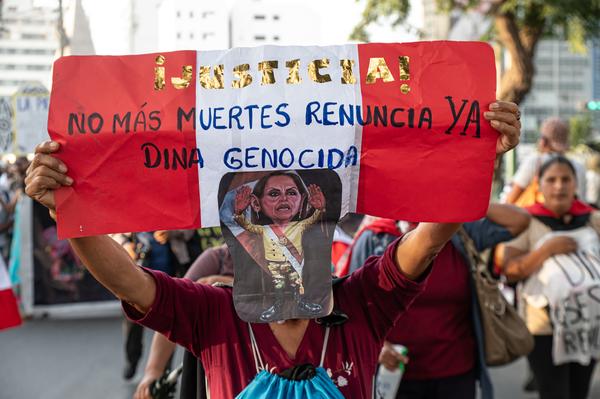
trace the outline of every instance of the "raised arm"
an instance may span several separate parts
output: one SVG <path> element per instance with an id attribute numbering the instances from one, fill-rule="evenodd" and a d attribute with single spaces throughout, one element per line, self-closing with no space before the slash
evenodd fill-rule
<path id="1" fill-rule="evenodd" d="M 141 270 L 122 247 L 109 236 L 93 236 L 73 239 L 69 240 L 71 245 L 90 273 L 103 285 L 120 299 L 133 305 L 140 311 L 145 313 L 153 303 L 156 289 L 153 278 Z M 55 217 L 55 204 L 54 191 L 62 186 L 71 186 L 73 181 L 67 174 L 67 167 L 59 160 L 51 155 L 59 150 L 59 143 L 48 141 L 36 146 L 34 159 L 28 169 L 25 180 L 25 192 L 32 198 L 48 208 L 52 217 Z"/>
<path id="2" fill-rule="evenodd" d="M 486 217 L 493 222 L 506 228 L 511 233 L 513 237 L 516 237 L 528 227 L 531 219 L 530 215 L 523 209 L 513 205 L 499 204 L 490 204 Z"/>
<path id="3" fill-rule="evenodd" d="M 418 279 L 433 259 L 440 251 L 460 226 L 460 224 L 454 223 L 449 224 L 427 223 L 420 223 L 416 229 L 406 234 L 400 244 L 396 247 L 395 256 L 396 264 L 404 276 L 412 280 Z"/>

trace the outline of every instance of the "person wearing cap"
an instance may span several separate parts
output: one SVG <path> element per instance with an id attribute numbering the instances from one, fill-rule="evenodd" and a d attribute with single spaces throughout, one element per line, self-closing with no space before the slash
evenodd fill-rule
<path id="1" fill-rule="evenodd" d="M 515 204 L 521 195 L 533 181 L 541 165 L 553 155 L 564 155 L 569 149 L 569 127 L 563 120 L 557 117 L 550 117 L 543 122 L 540 131 L 540 137 L 537 144 L 537 151 L 524 159 L 520 164 L 518 169 L 512 179 L 510 190 L 506 197 L 505 202 L 511 204 Z M 585 167 L 580 163 L 571 159 L 575 167 L 577 176 L 577 193 L 579 198 L 584 198 L 586 191 L 586 174 Z"/>

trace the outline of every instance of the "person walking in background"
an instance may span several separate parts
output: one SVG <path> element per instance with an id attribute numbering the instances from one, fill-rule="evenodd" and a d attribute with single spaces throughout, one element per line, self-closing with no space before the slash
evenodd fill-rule
<path id="1" fill-rule="evenodd" d="M 505 259 L 504 272 L 510 281 L 519 281 L 519 310 L 535 340 L 535 346 L 528 359 L 538 387 L 540 399 L 586 399 L 596 359 L 588 359 L 589 363 L 568 362 L 557 364 L 553 356 L 555 324 L 551 319 L 550 310 L 552 305 L 548 295 L 557 293 L 561 298 L 569 296 L 569 290 L 561 287 L 572 279 L 565 270 L 577 271 L 583 261 L 591 261 L 594 257 L 583 254 L 575 255 L 577 264 L 570 264 L 562 257 L 560 264 L 554 268 L 550 264 L 546 269 L 546 262 L 562 254 L 570 254 L 578 250 L 579 245 L 573 232 L 581 229 L 592 230 L 592 250 L 597 254 L 600 249 L 600 242 L 597 235 L 600 231 L 600 214 L 576 198 L 577 177 L 575 168 L 569 160 L 561 156 L 557 156 L 546 161 L 539 170 L 540 188 L 545 200 L 543 204 L 537 203 L 527 209 L 533 216 L 530 226 L 516 239 L 505 244 Z M 600 311 L 598 302 L 587 303 L 583 295 L 576 298 L 578 307 L 586 307 L 585 313 L 596 314 Z M 584 265 L 590 274 L 595 266 Z M 582 312 L 574 307 L 568 312 Z M 584 329 L 581 333 L 588 334 Z M 581 273 L 577 279 L 585 274 Z"/>
<path id="2" fill-rule="evenodd" d="M 537 173 L 541 165 L 552 155 L 563 155 L 569 150 L 569 127 L 564 121 L 557 117 L 552 117 L 545 120 L 542 124 L 540 130 L 540 137 L 537 144 L 537 151 L 526 158 L 521 162 L 511 182 L 510 188 L 505 199 L 506 203 L 525 207 L 544 200 L 539 196 L 539 185 L 537 177 Z M 580 198 L 585 198 L 586 192 L 586 188 L 585 167 L 577 161 L 572 161 L 576 171 L 577 179 L 577 193 Z"/>
<path id="3" fill-rule="evenodd" d="M 161 244 L 168 244 L 176 262 L 176 266 L 175 275 L 180 277 L 185 275 L 194 260 L 198 258 L 206 249 L 223 244 L 224 240 L 222 236 L 220 228 L 204 228 L 202 229 L 176 230 L 162 230 L 154 232 L 154 239 Z"/>
<path id="4" fill-rule="evenodd" d="M 396 398 L 401 399 L 475 399 L 476 381 L 480 380 L 481 398 L 488 399 L 494 397 L 491 382 L 484 360 L 483 341 L 479 319 L 475 314 L 479 309 L 476 296 L 472 290 L 471 267 L 465 245 L 456 233 L 433 261 L 432 270 L 427 287 L 388 334 L 379 358 L 380 366 L 392 370 L 397 369 L 400 363 L 406 363 L 408 358 L 394 349 L 394 343 L 407 347 L 410 361 L 404 372 Z M 490 204 L 486 219 L 464 224 L 465 231 L 473 240 L 479 251 L 489 248 L 498 243 L 514 238 L 528 226 L 530 218 L 526 212 L 514 206 L 497 204 Z M 358 237 L 352 251 L 350 271 L 357 269 L 362 260 L 374 255 L 380 255 L 388 244 L 402 234 L 396 223 L 388 219 L 379 219 L 368 225 Z M 411 223 L 409 228 L 414 229 L 417 224 Z"/>

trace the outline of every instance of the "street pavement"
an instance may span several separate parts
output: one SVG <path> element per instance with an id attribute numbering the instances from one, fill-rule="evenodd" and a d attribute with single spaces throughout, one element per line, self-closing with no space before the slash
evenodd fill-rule
<path id="1" fill-rule="evenodd" d="M 124 360 L 122 346 L 121 319 L 116 317 L 108 318 L 68 320 L 43 319 L 28 321 L 23 327 L 0 332 L 0 399 L 130 399 L 142 374 L 144 361 L 132 381 L 124 381 L 121 376 Z M 533 399 L 538 396 L 523 394 L 521 387 L 527 371 L 523 360 L 509 366 L 492 369 L 492 375 L 497 399 Z M 592 392 L 589 398 L 600 398 L 600 366 L 596 370 Z M 152 333 L 145 331 L 145 354 L 147 354 Z M 181 349 L 175 359 L 175 365 L 181 362 Z"/>

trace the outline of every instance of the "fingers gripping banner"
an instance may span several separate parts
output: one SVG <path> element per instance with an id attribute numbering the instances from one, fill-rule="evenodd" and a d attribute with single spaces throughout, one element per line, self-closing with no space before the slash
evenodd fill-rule
<path id="1" fill-rule="evenodd" d="M 474 220 L 484 215 L 488 205 L 497 134 L 481 116 L 495 97 L 495 72 L 493 51 L 487 44 L 472 42 L 425 42 L 421 43 L 351 45 L 322 47 L 282 47 L 270 46 L 219 51 L 189 51 L 129 56 L 76 56 L 60 58 L 55 64 L 48 127 L 51 137 L 61 143 L 60 157 L 66 164 L 75 185 L 57 191 L 59 236 L 72 237 L 118 232 L 192 228 L 219 225 L 218 185 L 227 173 L 293 170 L 331 169 L 341 181 L 341 216 L 350 211 L 403 220 L 452 222 Z"/>

